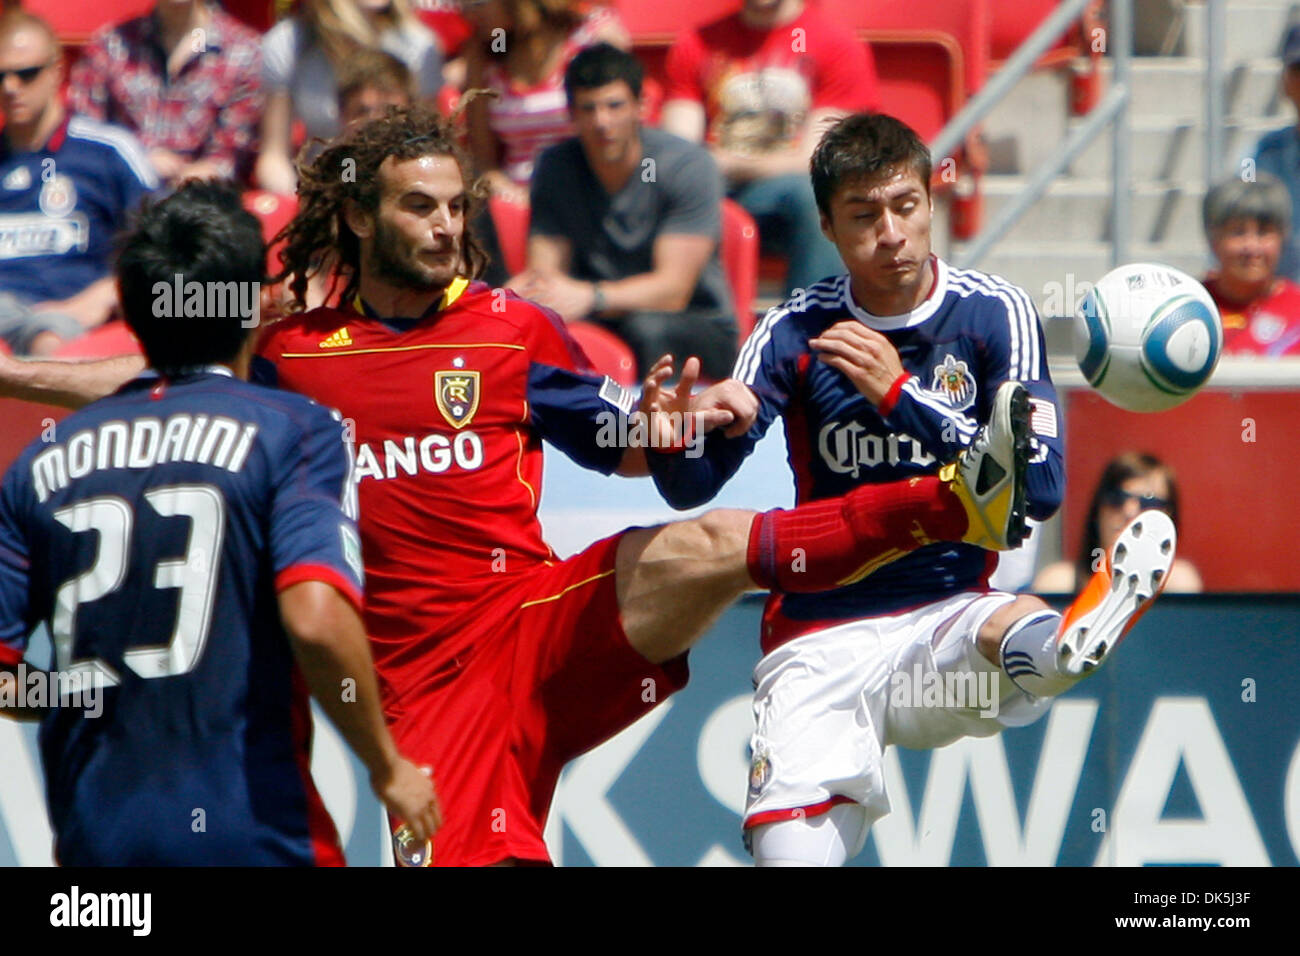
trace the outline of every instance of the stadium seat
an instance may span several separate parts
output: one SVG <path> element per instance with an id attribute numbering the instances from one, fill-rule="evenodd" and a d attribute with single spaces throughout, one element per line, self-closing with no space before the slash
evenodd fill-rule
<path id="1" fill-rule="evenodd" d="M 639 383 L 635 357 L 630 347 L 614 334 L 603 327 L 591 323 L 578 321 L 567 324 L 566 329 L 582 348 L 596 371 L 609 377 L 624 386 L 633 386 Z"/>
<path id="2" fill-rule="evenodd" d="M 23 9 L 40 17 L 50 24 L 63 44 L 74 47 L 84 45 L 94 33 L 104 26 L 135 18 L 147 13 L 154 5 L 153 0 L 99 0 L 95 2 L 70 2 L 66 0 L 25 0 L 22 4 Z"/>
<path id="3" fill-rule="evenodd" d="M 759 261 L 759 239 L 756 223 L 744 208 L 730 199 L 723 199 L 722 220 L 721 261 L 731 291 L 737 320 L 739 344 L 743 344 L 755 325 L 754 302 L 757 292 Z"/>
<path id="4" fill-rule="evenodd" d="M 473 27 L 461 14 L 456 0 L 421 0 L 414 5 L 416 14 L 422 22 L 439 37 L 446 59 L 452 59 L 460 53 L 465 42 L 473 32 Z"/>
<path id="5" fill-rule="evenodd" d="M 138 354 L 142 351 L 138 341 L 123 320 L 112 320 L 61 346 L 54 354 L 54 358 L 66 360 L 75 359 L 95 359 L 127 354 Z"/>
<path id="6" fill-rule="evenodd" d="M 507 273 L 512 276 L 518 275 L 525 268 L 527 253 L 527 241 L 530 215 L 529 206 L 507 201 L 497 196 L 489 198 L 489 208 L 497 233 L 497 237 Z"/>
<path id="7" fill-rule="evenodd" d="M 612 4 L 617 10 L 632 38 L 633 50 L 645 68 L 647 79 L 661 88 L 665 77 L 666 54 L 677 34 L 688 28 L 715 20 L 740 9 L 741 0 L 659 0 L 652 2 L 645 0 L 612 0 Z M 657 122 L 657 108 L 647 122 Z"/>
<path id="8" fill-rule="evenodd" d="M 932 139 L 969 97 L 981 88 L 989 67 L 989 0 L 934 0 L 918 4 L 902 4 L 889 0 L 813 0 L 833 20 L 856 31 L 860 38 L 871 43 L 881 84 L 882 103 L 890 113 L 904 119 L 926 139 Z"/>
<path id="9" fill-rule="evenodd" d="M 247 190 L 242 195 L 244 208 L 255 215 L 261 223 L 264 240 L 269 244 L 274 236 L 291 220 L 298 210 L 298 201 L 296 196 L 259 190 Z M 278 257 L 279 246 L 272 247 L 268 245 L 267 268 L 272 275 L 280 270 Z"/>
<path id="10" fill-rule="evenodd" d="M 1101 0 L 1094 0 L 1086 8 L 1081 18 L 1040 57 L 1036 64 L 1037 69 L 1058 68 L 1072 64 L 1084 57 L 1087 67 L 1074 73 L 1071 78 L 1071 112 L 1077 116 L 1088 112 L 1099 98 L 1101 77 L 1099 69 L 1102 51 L 1094 48 L 1092 37 L 1101 24 Z M 1058 0 L 990 0 L 990 71 L 995 72 L 1058 6 Z"/>
<path id="11" fill-rule="evenodd" d="M 910 124 L 926 141 L 932 141 L 971 96 L 980 90 L 989 71 L 989 0 L 935 0 L 921 4 L 901 4 L 888 0 L 814 0 L 831 19 L 850 27 L 873 48 L 883 109 Z M 974 132 L 956 156 L 956 167 L 936 157 L 934 188 L 954 190 L 950 226 L 955 238 L 970 238 L 979 231 L 982 205 L 978 181 L 987 162 Z"/>
<path id="12" fill-rule="evenodd" d="M 48 21 L 63 44 L 75 47 L 83 45 L 102 27 L 136 18 L 149 12 L 155 6 L 155 0 L 100 0 L 92 3 L 85 0 L 22 0 L 22 8 Z M 222 0 L 222 6 L 229 14 L 259 32 L 265 32 L 275 21 L 275 0 Z"/>

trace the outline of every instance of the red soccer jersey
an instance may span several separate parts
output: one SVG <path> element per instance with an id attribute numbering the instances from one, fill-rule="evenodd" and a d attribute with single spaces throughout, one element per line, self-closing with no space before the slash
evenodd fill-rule
<path id="1" fill-rule="evenodd" d="M 1228 301 L 1219 290 L 1216 276 L 1210 275 L 1203 284 L 1218 306 L 1223 323 L 1225 354 L 1254 355 L 1272 357 L 1300 355 L 1300 285 L 1279 277 L 1271 293 L 1246 304 Z"/>
<path id="2" fill-rule="evenodd" d="M 725 148 L 750 152 L 765 152 L 784 146 L 801 137 L 810 112 L 832 108 L 850 112 L 877 108 L 878 100 L 875 67 L 868 48 L 856 39 L 852 32 L 824 18 L 818 10 L 810 7 L 789 23 L 765 31 L 746 27 L 739 12 L 680 35 L 668 53 L 665 100 L 687 99 L 705 106 L 709 141 Z"/>
<path id="3" fill-rule="evenodd" d="M 542 537 L 537 511 L 541 490 L 543 436 L 582 464 L 608 473 L 616 467 L 622 451 L 599 441 L 599 429 L 610 414 L 627 414 L 632 396 L 611 382 L 586 373 L 587 360 L 553 312 L 483 284 L 456 280 L 436 313 L 398 327 L 355 309 L 317 309 L 270 326 L 260 345 L 258 375 L 338 410 L 354 431 L 362 545 L 366 574 L 366 623 L 379 673 L 391 684 L 402 684 L 403 668 L 420 660 L 426 673 L 430 655 L 446 661 L 469 649 L 463 625 L 479 594 L 508 575 L 555 559 Z"/>

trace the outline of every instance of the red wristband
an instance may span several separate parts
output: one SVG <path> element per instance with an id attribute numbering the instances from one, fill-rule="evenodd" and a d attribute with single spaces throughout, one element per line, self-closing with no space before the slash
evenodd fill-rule
<path id="1" fill-rule="evenodd" d="M 878 410 L 882 417 L 888 417 L 894 409 L 897 403 L 904 385 L 912 376 L 904 370 L 894 381 L 878 406 Z"/>

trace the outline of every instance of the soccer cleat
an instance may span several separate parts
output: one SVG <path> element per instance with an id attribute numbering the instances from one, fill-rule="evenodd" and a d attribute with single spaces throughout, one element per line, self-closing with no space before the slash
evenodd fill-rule
<path id="1" fill-rule="evenodd" d="M 1098 667 L 1115 648 L 1163 589 L 1175 556 L 1176 534 L 1172 520 L 1163 512 L 1151 510 L 1140 513 L 1121 532 L 1106 559 L 1105 567 L 1095 573 L 1066 613 L 1060 625 L 1058 648 L 1058 665 L 1064 674 L 1082 677 Z"/>
<path id="2" fill-rule="evenodd" d="M 969 527 L 963 541 L 994 550 L 1005 550 L 1018 547 L 1028 533 L 1025 518 L 1026 477 L 1031 433 L 1029 396 L 1024 386 L 1015 382 L 1006 382 L 996 391 L 990 420 L 976 435 L 970 446 L 962 451 L 957 459 L 939 471 L 940 478 L 947 481 L 966 509 Z"/>

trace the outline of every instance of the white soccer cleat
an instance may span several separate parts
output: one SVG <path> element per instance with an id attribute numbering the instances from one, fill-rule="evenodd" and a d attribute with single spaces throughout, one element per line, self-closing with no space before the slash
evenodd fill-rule
<path id="1" fill-rule="evenodd" d="M 1115 648 L 1163 589 L 1175 557 L 1176 532 L 1171 518 L 1161 511 L 1149 510 L 1138 515 L 1121 532 L 1106 559 L 1106 566 L 1094 575 L 1067 611 L 1060 625 L 1058 649 L 1058 664 L 1063 674 L 1082 676 L 1097 668 Z"/>
<path id="2" fill-rule="evenodd" d="M 951 487 L 966 507 L 969 525 L 964 541 L 994 550 L 1017 548 L 1028 534 L 1025 519 L 1026 477 L 1031 436 L 1029 395 L 1023 384 L 1007 381 L 996 392 L 989 422 L 979 430 L 970 446 L 962 451 L 957 460 L 941 469 L 939 477 L 952 482 Z"/>

